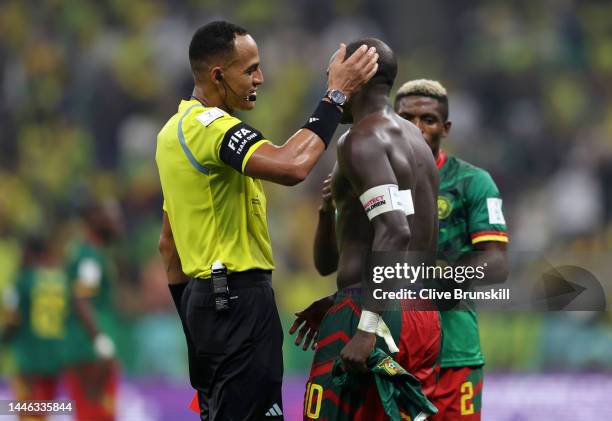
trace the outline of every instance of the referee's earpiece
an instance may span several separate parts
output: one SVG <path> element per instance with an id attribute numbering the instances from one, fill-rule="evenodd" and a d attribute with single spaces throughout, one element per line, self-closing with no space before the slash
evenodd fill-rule
<path id="1" fill-rule="evenodd" d="M 254 102 L 257 98 L 255 94 L 253 93 L 247 96 L 242 96 L 238 95 L 226 81 L 224 81 L 222 73 L 218 70 L 215 74 L 215 80 L 221 82 L 227 96 L 227 88 L 234 95 L 239 98 L 248 101 Z"/>

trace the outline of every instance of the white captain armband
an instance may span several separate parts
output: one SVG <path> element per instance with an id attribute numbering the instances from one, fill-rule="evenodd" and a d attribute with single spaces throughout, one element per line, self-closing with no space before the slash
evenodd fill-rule
<path id="1" fill-rule="evenodd" d="M 359 197 L 360 200 L 369 219 L 370 220 L 383 213 L 401 209 L 406 215 L 414 214 L 414 206 L 410 189 L 400 191 L 397 185 L 391 184 L 387 184 L 370 188 Z"/>

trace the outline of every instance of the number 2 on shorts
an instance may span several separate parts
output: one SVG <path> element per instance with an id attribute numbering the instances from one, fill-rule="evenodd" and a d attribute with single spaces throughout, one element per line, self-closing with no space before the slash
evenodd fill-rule
<path id="1" fill-rule="evenodd" d="M 461 398 L 461 415 L 469 415 L 474 414 L 474 406 L 471 400 L 473 397 L 473 386 L 472 382 L 468 381 L 463 383 L 460 388 Z"/>

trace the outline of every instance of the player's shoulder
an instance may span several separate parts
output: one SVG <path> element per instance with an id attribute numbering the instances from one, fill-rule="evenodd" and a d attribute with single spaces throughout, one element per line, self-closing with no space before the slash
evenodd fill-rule
<path id="1" fill-rule="evenodd" d="M 346 151 L 362 138 L 358 132 L 356 132 L 354 127 L 352 127 L 340 136 L 337 142 L 337 147 L 338 151 Z"/>
<path id="2" fill-rule="evenodd" d="M 204 127 L 215 127 L 220 125 L 218 124 L 227 121 L 240 121 L 239 119 L 233 116 L 219 108 L 215 107 L 205 107 L 202 109 L 197 109 L 195 113 L 191 116 Z"/>
<path id="3" fill-rule="evenodd" d="M 403 135 L 407 134 L 412 136 L 420 141 L 423 139 L 423 135 L 421 131 L 414 123 L 396 115 L 394 121 L 397 124 Z"/>
<path id="4" fill-rule="evenodd" d="M 338 142 L 338 148 L 341 150 L 351 150 L 356 147 L 360 149 L 363 147 L 367 148 L 384 143 L 386 140 L 386 132 L 389 130 L 397 130 L 394 122 L 382 113 L 377 112 L 369 115 L 351 126 L 350 130 L 341 137 Z"/>
<path id="5" fill-rule="evenodd" d="M 189 132 L 200 132 L 208 134 L 224 134 L 233 127 L 241 123 L 240 119 L 217 107 L 213 107 L 195 106 L 184 115 L 180 124 L 180 129 Z"/>
<path id="6" fill-rule="evenodd" d="M 498 192 L 499 190 L 492 176 L 487 170 L 470 163 L 464 160 L 454 157 L 449 157 L 448 159 L 452 166 L 454 161 L 456 176 L 458 181 L 464 181 L 459 185 L 463 185 L 466 193 L 472 192 L 476 194 L 483 191 L 490 192 Z"/>
<path id="7" fill-rule="evenodd" d="M 350 130 L 339 138 L 337 145 L 337 150 L 338 156 L 346 159 L 350 161 L 361 157 L 365 158 L 371 155 L 377 147 L 377 138 L 372 136 L 373 134 L 368 130 L 353 126 Z"/>
<path id="8" fill-rule="evenodd" d="M 456 167 L 457 171 L 465 177 L 468 178 L 477 178 L 475 179 L 491 178 L 490 174 L 487 170 L 476 165 L 454 156 L 449 155 L 447 159 L 448 163 Z"/>

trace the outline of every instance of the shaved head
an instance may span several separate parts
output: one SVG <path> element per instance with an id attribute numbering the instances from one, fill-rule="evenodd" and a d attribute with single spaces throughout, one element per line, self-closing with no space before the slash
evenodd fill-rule
<path id="1" fill-rule="evenodd" d="M 351 42 L 347 47 L 346 54 L 346 58 L 350 57 L 360 46 L 365 44 L 368 47 L 375 47 L 376 51 L 379 55 L 378 62 L 378 70 L 368 84 L 386 84 L 391 90 L 397 74 L 397 61 L 394 52 L 387 44 L 380 40 L 375 38 L 364 38 Z"/>

